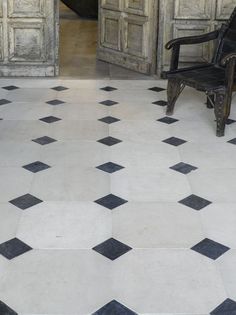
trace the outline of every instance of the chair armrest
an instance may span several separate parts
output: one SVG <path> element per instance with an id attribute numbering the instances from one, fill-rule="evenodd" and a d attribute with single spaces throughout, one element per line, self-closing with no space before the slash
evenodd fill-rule
<path id="1" fill-rule="evenodd" d="M 227 55 L 221 60 L 221 64 L 224 66 L 228 64 L 229 62 L 234 61 L 236 62 L 236 51 L 235 53 L 231 53 Z"/>
<path id="2" fill-rule="evenodd" d="M 218 30 L 205 34 L 197 36 L 191 36 L 174 39 L 168 42 L 165 47 L 169 50 L 174 47 L 176 46 L 185 45 L 197 44 L 207 42 L 216 39 L 219 35 L 219 31 Z"/>

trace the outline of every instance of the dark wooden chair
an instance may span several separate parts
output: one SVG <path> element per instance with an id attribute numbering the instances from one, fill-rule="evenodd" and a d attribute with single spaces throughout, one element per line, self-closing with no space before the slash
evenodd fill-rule
<path id="1" fill-rule="evenodd" d="M 167 43 L 166 47 L 168 50 L 172 49 L 172 55 L 170 71 L 162 73 L 162 77 L 168 79 L 167 98 L 168 96 L 167 115 L 172 115 L 173 113 L 175 104 L 178 98 L 185 86 L 189 86 L 207 94 L 207 101 L 208 107 L 214 107 L 217 125 L 217 136 L 224 136 L 225 129 L 225 125 L 230 114 L 233 91 L 236 91 L 236 6 L 228 22 L 222 25 L 220 29 L 204 35 L 186 37 L 174 39 Z M 215 41 L 215 50 L 212 62 L 206 63 L 191 67 L 178 69 L 179 61 L 180 45 L 186 45 L 204 43 L 204 42 Z"/>

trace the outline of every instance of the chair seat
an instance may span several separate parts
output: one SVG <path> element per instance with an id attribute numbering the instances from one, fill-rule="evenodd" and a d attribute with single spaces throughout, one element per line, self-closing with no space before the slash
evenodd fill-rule
<path id="1" fill-rule="evenodd" d="M 197 66 L 189 68 L 185 68 L 181 69 L 171 72 L 171 71 L 165 74 L 168 79 L 175 78 L 181 80 L 185 85 L 190 86 L 198 90 L 204 91 L 217 90 L 221 88 L 225 88 L 225 68 L 210 64 L 204 64 L 206 65 Z M 235 81 L 236 83 L 236 76 Z"/>

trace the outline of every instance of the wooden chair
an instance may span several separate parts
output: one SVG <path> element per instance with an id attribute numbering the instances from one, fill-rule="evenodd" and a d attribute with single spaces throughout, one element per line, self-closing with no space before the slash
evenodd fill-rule
<path id="1" fill-rule="evenodd" d="M 168 50 L 172 49 L 172 55 L 170 71 L 162 73 L 162 77 L 168 79 L 167 98 L 168 96 L 167 115 L 172 115 L 173 113 L 175 104 L 178 98 L 185 86 L 189 86 L 207 94 L 208 99 L 207 103 L 209 107 L 214 107 L 217 125 L 216 136 L 224 136 L 226 122 L 230 114 L 233 91 L 236 91 L 236 6 L 228 22 L 222 25 L 220 29 L 204 35 L 196 36 L 192 36 L 174 39 L 167 43 L 166 48 Z M 213 58 L 211 62 L 191 67 L 178 69 L 179 61 L 180 45 L 186 45 L 204 43 L 204 42 L 215 41 L 216 47 Z"/>

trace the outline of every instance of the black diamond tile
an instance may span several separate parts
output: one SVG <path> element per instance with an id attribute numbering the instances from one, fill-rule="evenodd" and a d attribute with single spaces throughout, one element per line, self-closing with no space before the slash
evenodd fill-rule
<path id="1" fill-rule="evenodd" d="M 229 125 L 230 125 L 236 122 L 236 120 L 230 119 L 229 118 L 226 120 L 226 124 Z"/>
<path id="2" fill-rule="evenodd" d="M 53 123 L 61 120 L 62 119 L 52 116 L 47 116 L 49 117 L 45 117 L 38 120 L 40 120 L 46 123 Z"/>
<path id="3" fill-rule="evenodd" d="M 167 124 L 172 124 L 179 121 L 177 120 L 179 119 L 175 119 L 171 117 L 164 117 L 158 120 L 157 121 Z"/>
<path id="4" fill-rule="evenodd" d="M 114 117 L 109 116 L 99 119 L 99 121 L 109 124 L 111 124 L 119 121 L 121 120 Z"/>
<path id="5" fill-rule="evenodd" d="M 118 89 L 110 86 L 106 86 L 106 87 L 101 88 L 101 90 L 108 92 L 114 91 Z"/>
<path id="6" fill-rule="evenodd" d="M 4 303 L 1 301 L 0 302 L 0 314 L 3 315 L 18 315 L 17 313 Z"/>
<path id="7" fill-rule="evenodd" d="M 54 100 L 53 100 L 46 102 L 47 104 L 57 106 L 55 105 L 60 105 L 66 103 L 60 100 L 56 99 Z"/>
<path id="8" fill-rule="evenodd" d="M 23 168 L 34 173 L 36 173 L 47 169 L 51 167 L 50 166 L 39 161 L 35 161 L 37 162 L 34 162 L 30 164 L 23 166 Z"/>
<path id="9" fill-rule="evenodd" d="M 52 90 L 59 91 L 59 92 L 62 91 L 68 90 L 68 88 L 63 86 L 55 86 L 57 87 L 53 87 Z"/>
<path id="10" fill-rule="evenodd" d="M 106 163 L 97 167 L 97 169 L 101 170 L 108 173 L 113 173 L 118 171 L 122 169 L 124 169 L 124 167 L 120 165 L 110 162 L 109 162 L 107 163 Z"/>
<path id="11" fill-rule="evenodd" d="M 43 202 L 43 201 L 37 198 L 30 194 L 26 194 L 10 201 L 9 202 L 15 206 L 23 210 L 27 209 L 38 204 Z"/>
<path id="12" fill-rule="evenodd" d="M 115 300 L 114 300 L 107 304 L 99 310 L 92 314 L 93 315 L 137 315 L 137 313 L 135 313 L 126 307 Z"/>
<path id="13" fill-rule="evenodd" d="M 219 305 L 216 309 L 211 312 L 210 315 L 236 315 L 236 303 L 235 301 L 230 299 L 226 299 L 223 303 Z"/>
<path id="14" fill-rule="evenodd" d="M 212 202 L 209 201 L 198 196 L 194 195 L 191 195 L 186 198 L 180 201 L 179 202 L 179 203 L 189 207 L 195 210 L 200 210 L 211 204 Z"/>
<path id="15" fill-rule="evenodd" d="M 169 168 L 173 170 L 174 170 L 183 174 L 188 174 L 193 171 L 198 169 L 197 168 L 197 167 L 192 166 L 192 165 L 181 162 L 182 163 L 179 163 Z"/>
<path id="16" fill-rule="evenodd" d="M 3 105 L 9 104 L 13 102 L 10 101 L 5 99 L 0 99 L 0 106 Z"/>
<path id="17" fill-rule="evenodd" d="M 41 145 L 47 145 L 51 143 L 58 141 L 54 139 L 47 136 L 44 136 L 36 139 L 33 139 L 32 141 L 37 143 Z"/>
<path id="18" fill-rule="evenodd" d="M 19 87 L 12 85 L 3 87 L 2 88 L 9 91 L 15 90 L 20 88 Z"/>
<path id="19" fill-rule="evenodd" d="M 32 250 L 32 248 L 20 240 L 16 238 L 15 238 L 1 244 L 0 245 L 0 254 L 6 258 L 10 260 L 27 252 L 31 250 Z M 1 312 L 0 314 L 2 314 Z"/>
<path id="20" fill-rule="evenodd" d="M 104 256 L 110 259 L 110 260 L 114 260 L 118 258 L 126 253 L 131 250 L 132 250 L 132 248 L 112 238 L 111 238 L 95 247 L 92 249 Z"/>
<path id="21" fill-rule="evenodd" d="M 153 87 L 151 88 L 148 89 L 155 92 L 160 92 L 166 90 L 164 88 L 156 87 Z"/>
<path id="22" fill-rule="evenodd" d="M 100 140 L 98 140 L 98 142 L 108 146 L 112 146 L 121 142 L 122 142 L 121 140 L 114 138 L 109 136 L 109 137 L 104 138 Z"/>
<path id="23" fill-rule="evenodd" d="M 187 142 L 187 141 L 184 140 L 179 138 L 174 137 L 170 137 L 172 138 L 169 138 L 165 140 L 163 140 L 163 142 L 174 146 L 179 146 Z"/>
<path id="24" fill-rule="evenodd" d="M 199 243 L 192 247 L 191 249 L 205 256 L 214 260 L 215 260 L 218 258 L 230 249 L 230 248 L 214 241 L 207 238 L 206 238 Z"/>
<path id="25" fill-rule="evenodd" d="M 160 101 L 153 102 L 152 104 L 161 106 L 165 107 L 163 106 L 167 106 L 167 102 L 163 100 L 159 100 Z"/>
<path id="26" fill-rule="evenodd" d="M 117 104 L 119 103 L 111 100 L 106 100 L 102 102 L 100 102 L 100 104 L 108 106 L 112 106 Z"/>
<path id="27" fill-rule="evenodd" d="M 232 139 L 229 141 L 227 142 L 235 145 L 236 145 L 236 138 L 235 138 L 233 139 Z"/>
<path id="28" fill-rule="evenodd" d="M 96 203 L 109 209 L 112 210 L 128 202 L 128 201 L 116 196 L 112 194 L 110 194 L 106 196 L 99 199 L 95 201 Z"/>

